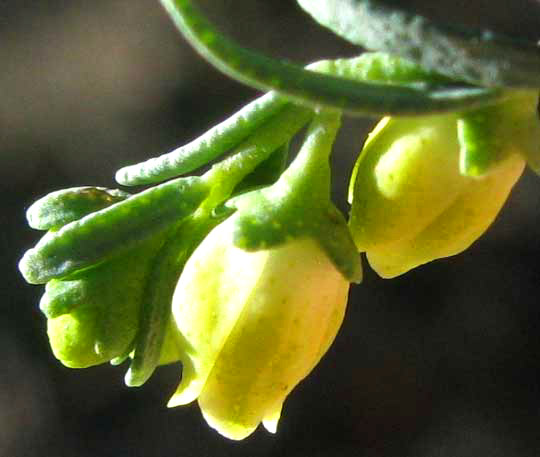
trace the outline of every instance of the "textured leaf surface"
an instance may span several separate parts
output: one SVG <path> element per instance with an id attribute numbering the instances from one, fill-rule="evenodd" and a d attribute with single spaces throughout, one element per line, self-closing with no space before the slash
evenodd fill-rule
<path id="1" fill-rule="evenodd" d="M 540 51 L 536 43 L 516 40 L 501 36 L 487 30 L 462 28 L 454 25 L 437 23 L 396 6 L 389 1 L 379 0 L 297 0 L 301 7 L 309 13 L 316 20 L 350 42 L 372 50 L 383 51 L 405 57 L 418 63 L 427 69 L 439 72 L 459 80 L 490 87 L 498 87 L 502 86 L 531 88 L 540 87 Z"/>
<path id="2" fill-rule="evenodd" d="M 113 256 L 118 252 L 129 248 L 174 224 L 193 212 L 207 195 L 208 189 L 198 178 L 186 178 L 167 183 L 140 193 L 128 199 L 66 225 L 57 232 L 48 232 L 33 249 L 26 252 L 19 264 L 20 271 L 29 283 L 45 283 L 51 279 L 64 277 L 78 270 L 89 267 L 97 262 Z"/>

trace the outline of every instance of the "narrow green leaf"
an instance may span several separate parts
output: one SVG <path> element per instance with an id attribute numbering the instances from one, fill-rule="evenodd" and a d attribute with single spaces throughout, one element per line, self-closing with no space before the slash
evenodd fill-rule
<path id="1" fill-rule="evenodd" d="M 193 171 L 219 157 L 236 146 L 251 134 L 265 122 L 281 110 L 288 103 L 285 98 L 278 96 L 274 91 L 257 99 L 246 106 L 225 121 L 215 126 L 195 140 L 171 152 L 141 163 L 122 168 L 116 174 L 116 179 L 120 184 L 129 186 L 155 183 Z"/>
<path id="2" fill-rule="evenodd" d="M 105 208 L 113 204 L 128 198 L 131 194 L 115 189 L 109 189 L 98 187 L 76 187 L 52 192 L 38 200 L 28 208 L 26 215 L 30 227 L 40 230 L 56 230 L 69 223 L 79 219 L 91 213 Z"/>
<path id="3" fill-rule="evenodd" d="M 416 89 L 411 87 L 397 87 L 386 85 L 364 83 L 328 75 L 319 74 L 287 62 L 275 60 L 245 49 L 223 36 L 195 9 L 190 0 L 161 0 L 179 29 L 190 43 L 208 60 L 227 75 L 253 87 L 264 90 L 275 90 L 301 103 L 306 103 L 312 106 L 324 106 L 342 109 L 352 114 L 373 115 L 422 115 L 433 113 L 468 109 L 491 103 L 501 97 L 499 91 L 462 85 Z"/>
<path id="4" fill-rule="evenodd" d="M 44 283 L 54 278 L 61 278 L 113 256 L 120 251 L 125 250 L 163 230 L 194 212 L 207 195 L 208 187 L 196 177 L 175 180 L 150 189 L 100 211 L 95 212 L 81 219 L 68 224 L 56 232 L 48 232 L 33 249 L 26 252 L 19 264 L 19 269 L 27 281 L 34 284 Z"/>

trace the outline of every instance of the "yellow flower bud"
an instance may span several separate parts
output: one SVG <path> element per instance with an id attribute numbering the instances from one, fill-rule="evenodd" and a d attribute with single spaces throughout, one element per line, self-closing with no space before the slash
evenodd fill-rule
<path id="1" fill-rule="evenodd" d="M 168 406 L 187 404 L 197 399 L 207 423 L 227 438 L 240 440 L 251 434 L 261 421 L 270 432 L 275 432 L 284 400 L 291 390 L 312 370 L 331 344 L 341 324 L 346 306 L 349 282 L 337 269 L 316 241 L 310 238 L 296 239 L 271 249 L 249 252 L 233 246 L 234 215 L 212 231 L 197 249 L 187 263 L 178 283 L 173 300 L 173 315 L 185 346 L 182 381 Z"/>
<path id="2" fill-rule="evenodd" d="M 350 226 L 353 238 L 360 251 L 365 251 L 372 267 L 384 278 L 395 277 L 417 266 L 438 258 L 454 255 L 466 249 L 490 226 L 507 198 L 511 189 L 522 173 L 525 163 L 518 148 L 505 151 L 505 155 L 489 173 L 481 177 L 471 177 L 460 174 L 460 148 L 457 132 L 457 113 L 437 116 L 413 118 L 384 118 L 370 136 L 356 165 L 351 183 L 350 198 L 352 204 Z"/>

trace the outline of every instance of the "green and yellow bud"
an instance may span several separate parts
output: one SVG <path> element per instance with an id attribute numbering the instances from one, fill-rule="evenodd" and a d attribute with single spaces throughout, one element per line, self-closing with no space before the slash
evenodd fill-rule
<path id="1" fill-rule="evenodd" d="M 227 438 L 240 440 L 251 434 L 261 421 L 270 432 L 275 432 L 284 400 L 291 391 L 314 367 L 330 346 L 342 322 L 346 306 L 349 283 L 316 241 L 308 237 L 294 239 L 270 249 L 249 252 L 235 246 L 233 242 L 235 220 L 235 215 L 213 230 L 197 249 L 187 263 L 178 283 L 173 300 L 173 315 L 186 349 L 183 358 L 183 378 L 168 406 L 187 404 L 197 399 L 207 423 Z"/>
<path id="2" fill-rule="evenodd" d="M 98 308 L 90 306 L 80 306 L 70 313 L 62 315 L 56 318 L 47 320 L 47 331 L 52 351 L 57 359 L 61 361 L 65 366 L 72 368 L 83 368 L 100 364 L 105 362 L 111 359 L 105 354 L 101 354 L 96 349 L 96 341 L 98 337 L 98 327 L 100 311 Z"/>
<path id="3" fill-rule="evenodd" d="M 466 176 L 460 172 L 460 145 L 457 131 L 458 113 L 428 117 L 406 118 L 384 118 L 369 137 L 354 170 L 349 197 L 352 205 L 349 225 L 358 250 L 366 253 L 370 263 L 380 276 L 388 278 L 395 277 L 415 267 L 435 259 L 454 255 L 466 249 L 486 230 L 496 217 L 525 166 L 524 154 L 519 147 L 508 146 L 493 168 L 483 176 Z"/>
<path id="4" fill-rule="evenodd" d="M 40 304 L 42 311 L 48 316 L 47 329 L 52 352 L 66 366 L 73 368 L 84 368 L 106 362 L 129 353 L 132 349 L 133 342 L 139 327 L 141 305 L 144 299 L 145 286 L 153 264 L 153 259 L 161 244 L 160 240 L 152 240 L 126 253 L 80 273 L 75 277 L 65 280 L 52 280 L 48 283 Z"/>

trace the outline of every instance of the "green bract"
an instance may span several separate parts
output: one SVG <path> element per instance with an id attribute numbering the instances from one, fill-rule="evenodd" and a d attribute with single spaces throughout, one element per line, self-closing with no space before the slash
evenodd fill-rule
<path id="1" fill-rule="evenodd" d="M 394 277 L 431 260 L 456 254 L 464 250 L 487 229 L 498 213 L 513 186 L 523 171 L 526 156 L 530 154 L 525 145 L 529 143 L 526 138 L 518 138 L 512 143 L 508 139 L 512 134 L 537 135 L 537 129 L 525 133 L 517 121 L 507 116 L 489 132 L 491 142 L 498 143 L 503 147 L 495 151 L 496 159 L 483 158 L 479 163 L 483 164 L 482 176 L 466 176 L 460 172 L 460 161 L 470 149 L 462 147 L 460 160 L 460 143 L 458 139 L 458 114 L 421 118 L 384 118 L 369 137 L 355 167 L 350 189 L 351 210 L 350 227 L 358 250 L 365 251 L 372 267 L 383 277 Z"/>
<path id="2" fill-rule="evenodd" d="M 188 261 L 178 283 L 173 300 L 173 315 L 185 345 L 183 380 L 168 404 L 174 406 L 190 403 L 197 398 L 203 414 L 208 423 L 222 434 L 232 439 L 242 439 L 251 433 L 262 420 L 268 430 L 275 432 L 284 400 L 294 386 L 310 372 L 331 344 L 342 321 L 346 305 L 349 282 L 337 269 L 315 240 L 308 238 L 298 239 L 270 249 L 248 252 L 234 246 L 235 215 L 211 232 Z"/>
<path id="3" fill-rule="evenodd" d="M 286 242 L 308 236 L 317 241 L 344 276 L 354 282 L 361 282 L 362 272 L 359 258 L 356 254 L 353 242 L 344 217 L 330 201 L 330 176 L 329 157 L 334 140 L 340 124 L 340 114 L 329 111 L 323 111 L 316 116 L 308 129 L 305 140 L 295 160 L 274 185 L 243 194 L 228 203 L 239 211 L 235 222 L 234 242 L 236 246 L 249 251 L 275 247 Z"/>

